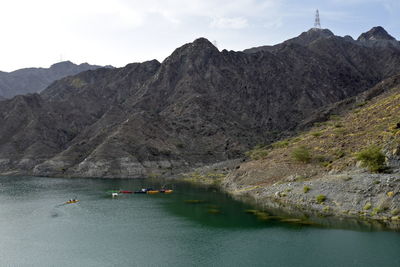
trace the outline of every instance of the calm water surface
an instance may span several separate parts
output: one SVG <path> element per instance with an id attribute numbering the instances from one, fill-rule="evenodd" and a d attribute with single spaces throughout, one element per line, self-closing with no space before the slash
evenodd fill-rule
<path id="1" fill-rule="evenodd" d="M 172 195 L 125 195 L 114 200 L 104 192 L 115 189 L 136 190 L 148 186 L 159 187 L 160 185 L 143 180 L 134 180 L 23 178 L 0 177 L 0 266 L 319 266 L 400 266 L 400 233 L 392 232 L 340 230 L 306 226 L 297 226 L 292 224 L 260 221 L 253 215 L 244 212 L 248 207 L 231 199 L 227 196 L 212 189 L 199 188 L 183 184 L 168 184 L 176 190 Z M 78 204 L 61 205 L 67 200 L 76 197 L 82 201 Z M 203 200 L 203 203 L 193 204 L 184 200 Z"/>

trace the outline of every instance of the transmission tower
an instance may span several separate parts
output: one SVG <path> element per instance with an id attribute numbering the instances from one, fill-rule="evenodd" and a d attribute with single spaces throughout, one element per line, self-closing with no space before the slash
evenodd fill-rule
<path id="1" fill-rule="evenodd" d="M 317 8 L 315 18 L 314 28 L 321 29 L 321 25 L 320 20 L 319 11 Z"/>

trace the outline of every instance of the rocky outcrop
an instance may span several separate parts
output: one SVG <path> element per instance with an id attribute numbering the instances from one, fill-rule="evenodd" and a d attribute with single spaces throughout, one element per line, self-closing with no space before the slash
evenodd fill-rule
<path id="1" fill-rule="evenodd" d="M 204 38 L 198 39 L 177 49 L 163 62 L 152 61 L 130 64 L 123 68 L 91 70 L 56 81 L 40 94 L 27 95 L 0 102 L 0 153 L 2 161 L 0 172 L 4 174 L 30 174 L 51 176 L 140 177 L 151 175 L 169 175 L 192 168 L 241 157 L 245 151 L 257 144 L 267 144 L 277 139 L 285 132 L 292 132 L 318 109 L 363 92 L 383 79 L 400 72 L 400 50 L 361 46 L 334 36 L 328 31 L 314 31 L 310 38 L 302 37 L 303 44 L 294 42 L 284 43 L 272 52 L 266 51 L 251 53 L 220 51 Z M 316 39 L 312 35 L 322 36 Z"/>
<path id="2" fill-rule="evenodd" d="M 85 63 L 77 65 L 69 61 L 65 61 L 54 64 L 49 68 L 26 68 L 7 73 L 8 72 L 0 72 L 0 98 L 10 98 L 16 95 L 20 95 L 30 93 L 37 93 L 43 90 L 53 82 L 64 77 L 76 74 L 80 72 L 99 68 L 102 66 L 90 65 Z"/>

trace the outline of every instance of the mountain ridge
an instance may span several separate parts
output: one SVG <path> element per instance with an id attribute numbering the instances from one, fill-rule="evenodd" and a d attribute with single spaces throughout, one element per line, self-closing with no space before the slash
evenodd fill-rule
<path id="1" fill-rule="evenodd" d="M 172 175 L 194 167 L 242 157 L 244 152 L 256 144 L 272 142 L 284 135 L 292 133 L 320 108 L 359 94 L 383 80 L 400 72 L 400 50 L 390 47 L 371 47 L 359 45 L 326 32 L 327 38 L 319 38 L 304 45 L 291 42 L 281 45 L 273 51 L 262 51 L 251 53 L 220 51 L 207 40 L 200 38 L 177 49 L 161 63 L 156 60 L 130 64 L 123 68 L 91 70 L 53 82 L 49 87 L 39 94 L 20 96 L 0 102 L 0 123 L 5 126 L 0 129 L 0 174 L 25 174 L 49 176 L 90 177 L 142 177 L 154 175 Z M 30 114 L 26 118 L 20 114 Z"/>
<path id="2" fill-rule="evenodd" d="M 251 48 L 243 50 L 243 52 L 248 53 L 255 53 L 261 51 L 268 51 L 272 52 L 276 51 L 280 49 L 286 45 L 294 44 L 298 44 L 304 46 L 308 46 L 313 42 L 317 41 L 321 39 L 338 38 L 356 44 L 364 46 L 381 46 L 385 47 L 389 45 L 394 46 L 400 48 L 400 43 L 393 37 L 381 26 L 377 26 L 364 33 L 359 36 L 357 40 L 354 40 L 351 36 L 347 35 L 343 37 L 334 35 L 333 32 L 328 29 L 311 28 L 307 31 L 302 33 L 298 36 L 285 41 L 279 44 L 256 47 Z"/>
<path id="3" fill-rule="evenodd" d="M 54 81 L 67 76 L 76 74 L 83 71 L 101 68 L 101 66 L 94 65 L 90 65 L 87 63 L 83 63 L 78 65 L 68 61 L 63 61 L 52 65 L 48 68 L 26 68 L 20 69 L 10 72 L 0 72 L 0 95 L 4 98 L 10 98 L 16 95 L 39 92 L 43 90 Z"/>

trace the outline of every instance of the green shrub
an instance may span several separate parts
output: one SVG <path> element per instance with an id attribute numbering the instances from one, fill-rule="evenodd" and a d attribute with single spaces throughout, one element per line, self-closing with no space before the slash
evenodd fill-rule
<path id="1" fill-rule="evenodd" d="M 356 154 L 356 159 L 362 162 L 362 166 L 367 168 L 372 172 L 381 172 L 385 170 L 385 156 L 381 151 L 379 147 L 375 145 L 371 145 L 363 150 Z"/>
<path id="2" fill-rule="evenodd" d="M 306 193 L 310 191 L 312 189 L 308 186 L 304 186 L 303 188 L 303 192 Z"/>
<path id="3" fill-rule="evenodd" d="M 295 160 L 301 162 L 305 163 L 309 163 L 311 160 L 312 159 L 311 154 L 308 148 L 304 146 L 301 146 L 296 148 L 292 151 L 292 155 Z"/>
<path id="4" fill-rule="evenodd" d="M 371 203 L 366 203 L 366 204 L 363 208 L 364 210 L 368 210 L 371 209 L 372 206 Z"/>
<path id="5" fill-rule="evenodd" d="M 395 208 L 395 209 L 391 211 L 391 214 L 395 216 L 396 215 L 400 214 L 400 209 L 399 208 Z"/>
<path id="6" fill-rule="evenodd" d="M 321 204 L 321 203 L 325 202 L 326 198 L 326 196 L 321 194 L 322 195 L 317 195 L 316 197 L 316 201 Z"/>
<path id="7" fill-rule="evenodd" d="M 375 215 L 380 213 L 381 212 L 383 211 L 379 208 L 377 207 L 375 208 L 374 208 L 372 213 L 371 214 L 371 215 Z"/>

